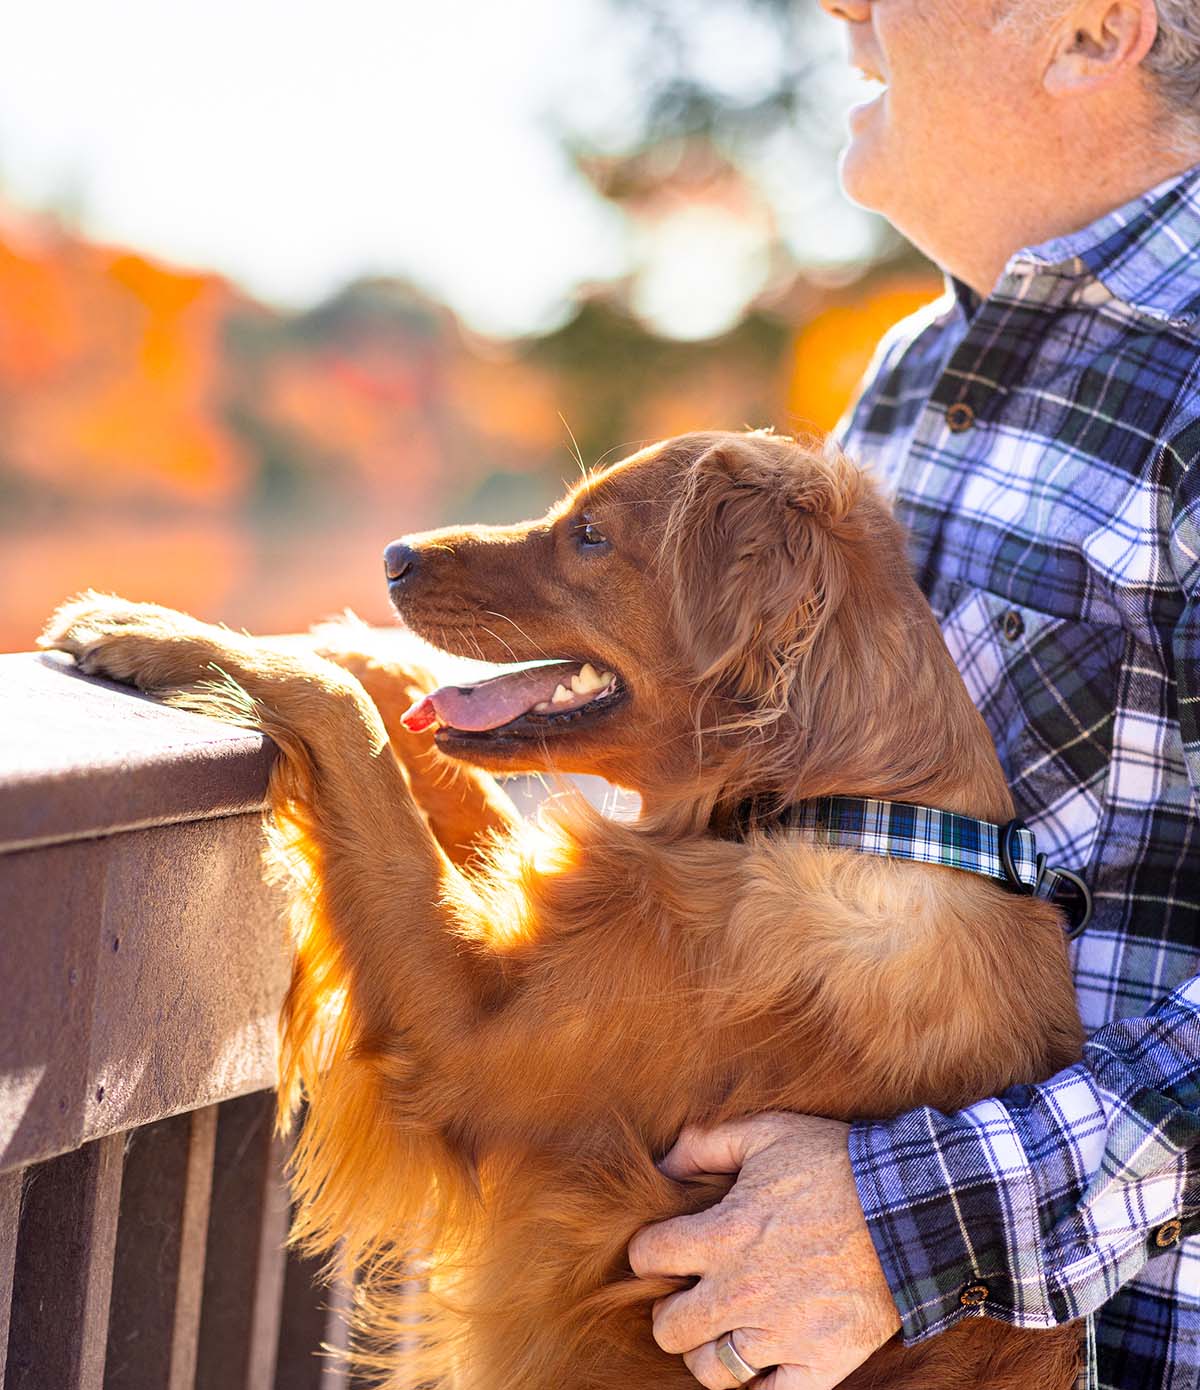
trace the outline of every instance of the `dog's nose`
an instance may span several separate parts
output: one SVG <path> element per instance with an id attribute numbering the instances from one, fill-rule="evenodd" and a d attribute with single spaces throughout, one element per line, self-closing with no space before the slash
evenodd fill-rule
<path id="1" fill-rule="evenodd" d="M 390 587 L 402 586 L 414 576 L 417 567 L 418 551 L 401 541 L 395 541 L 387 546 L 384 553 L 385 573 Z"/>

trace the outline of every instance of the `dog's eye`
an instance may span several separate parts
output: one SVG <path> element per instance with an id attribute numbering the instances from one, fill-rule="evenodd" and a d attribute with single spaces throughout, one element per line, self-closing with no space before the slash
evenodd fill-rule
<path id="1" fill-rule="evenodd" d="M 601 531 L 597 525 L 584 515 L 577 524 L 576 531 L 581 544 L 588 546 L 594 546 L 607 544 L 607 538 Z"/>

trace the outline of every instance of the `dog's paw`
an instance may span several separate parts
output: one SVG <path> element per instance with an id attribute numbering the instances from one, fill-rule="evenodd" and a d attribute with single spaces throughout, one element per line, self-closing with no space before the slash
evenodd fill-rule
<path id="1" fill-rule="evenodd" d="M 158 605 L 134 602 L 88 590 L 58 607 L 38 639 L 39 647 L 70 653 L 81 671 L 153 691 L 174 689 L 210 676 L 222 639 L 234 637 L 193 618 Z"/>

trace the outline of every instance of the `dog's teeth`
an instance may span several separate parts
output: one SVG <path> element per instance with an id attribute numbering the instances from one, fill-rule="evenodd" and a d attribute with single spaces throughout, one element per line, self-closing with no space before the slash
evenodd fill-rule
<path id="1" fill-rule="evenodd" d="M 558 704 L 568 702 L 573 699 L 573 694 L 560 683 L 557 685 L 552 697 L 552 704 Z"/>
<path id="2" fill-rule="evenodd" d="M 612 685 L 615 680 L 615 672 L 607 671 L 599 675 L 599 679 L 602 683 L 602 689 Z"/>
<path id="3" fill-rule="evenodd" d="M 574 692 L 581 695 L 590 695 L 602 689 L 606 682 L 606 677 L 599 674 L 591 663 L 585 663 L 577 674 L 573 675 L 571 679 L 571 685 Z"/>
<path id="4" fill-rule="evenodd" d="M 553 704 L 548 701 L 537 702 L 533 707 L 534 711 L 541 713 L 550 712 L 553 708 Z"/>

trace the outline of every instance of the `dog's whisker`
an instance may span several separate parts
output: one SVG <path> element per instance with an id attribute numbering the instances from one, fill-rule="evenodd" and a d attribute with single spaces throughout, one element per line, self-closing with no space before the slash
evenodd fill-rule
<path id="1" fill-rule="evenodd" d="M 653 441 L 643 438 L 626 441 L 612 446 L 599 456 L 592 468 L 598 469 L 602 467 L 607 459 L 616 453 L 626 454 L 639 451 Z"/>
<path id="2" fill-rule="evenodd" d="M 481 628 L 500 645 L 505 649 L 514 663 L 520 660 L 511 644 L 501 637 L 485 624 L 481 623 Z"/>
<path id="3" fill-rule="evenodd" d="M 549 656 L 545 648 L 537 642 L 514 620 L 506 614 L 493 610 L 484 610 L 486 616 L 493 616 L 511 624 L 524 639 L 541 652 L 543 656 Z"/>
<path id="4" fill-rule="evenodd" d="M 559 417 L 568 433 L 573 451 L 573 455 L 578 465 L 582 477 L 587 480 L 588 474 L 580 447 L 563 413 L 559 411 Z"/>

